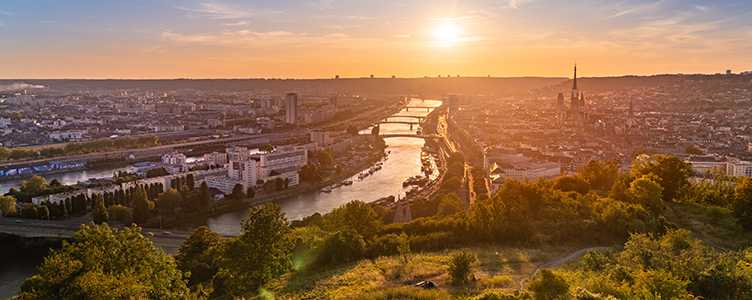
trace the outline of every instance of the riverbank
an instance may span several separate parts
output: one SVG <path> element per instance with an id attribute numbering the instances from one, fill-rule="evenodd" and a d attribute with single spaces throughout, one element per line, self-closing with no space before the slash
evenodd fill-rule
<path id="1" fill-rule="evenodd" d="M 256 197 L 252 199 L 248 199 L 247 202 L 252 206 L 258 205 L 307 193 L 316 191 L 317 192 L 324 188 L 338 183 L 352 177 L 369 168 L 387 156 L 386 152 L 381 152 L 376 156 L 357 165 L 343 170 L 340 174 L 332 174 L 327 176 L 319 183 L 308 182 L 302 183 L 292 188 L 285 190 L 272 192 L 268 194 L 264 193 L 261 197 Z"/>
<path id="2" fill-rule="evenodd" d="M 296 186 L 281 191 L 265 192 L 258 193 L 254 198 L 244 200 L 239 202 L 227 201 L 220 203 L 212 207 L 210 212 L 197 213 L 185 215 L 177 220 L 170 220 L 162 224 L 162 228 L 178 228 L 182 225 L 194 223 L 198 221 L 202 221 L 228 213 L 250 208 L 250 207 L 293 197 L 303 194 L 320 191 L 323 188 L 337 183 L 352 177 L 369 168 L 381 160 L 386 156 L 385 152 L 380 152 L 378 155 L 355 166 L 348 168 L 344 168 L 340 174 L 333 174 L 329 175 L 321 182 L 316 183 L 310 182 L 304 182 Z M 159 228 L 159 220 L 152 220 L 142 226 L 152 228 Z"/>

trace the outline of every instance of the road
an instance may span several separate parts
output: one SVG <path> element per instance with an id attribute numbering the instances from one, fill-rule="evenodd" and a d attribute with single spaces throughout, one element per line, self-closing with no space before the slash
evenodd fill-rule
<path id="1" fill-rule="evenodd" d="M 46 221 L 26 219 L 8 218 L 0 218 L 0 232 L 28 237 L 48 237 L 69 238 L 80 229 L 80 224 L 77 225 L 61 223 L 56 221 Z M 141 228 L 141 234 L 146 235 L 151 232 L 153 236 L 150 240 L 157 246 L 179 247 L 193 232 L 188 232 L 170 231 L 148 228 Z M 123 230 L 123 226 L 109 226 L 114 229 Z"/>
<path id="2" fill-rule="evenodd" d="M 589 247 L 581 249 L 575 251 L 566 256 L 565 256 L 553 261 L 539 265 L 538 267 L 530 277 L 531 278 L 537 274 L 544 268 L 554 268 L 568 261 L 578 257 L 585 254 L 588 250 L 603 250 L 612 248 L 610 247 Z M 524 281 L 528 278 L 524 278 L 519 281 L 520 286 L 520 290 L 524 290 Z"/>

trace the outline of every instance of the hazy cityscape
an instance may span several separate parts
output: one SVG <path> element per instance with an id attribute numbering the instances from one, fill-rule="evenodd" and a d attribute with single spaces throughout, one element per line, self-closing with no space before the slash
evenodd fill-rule
<path id="1" fill-rule="evenodd" d="M 752 69 L 747 54 L 751 5 L 742 2 L 696 3 L 630 1 L 593 3 L 534 1 L 416 3 L 352 3 L 345 1 L 294 1 L 290 3 L 178 2 L 165 0 L 152 3 L 11 3 L 0 5 L 0 27 L 6 47 L 0 84 L 0 298 L 46 299 L 752 299 Z M 580 12 L 598 26 L 576 20 Z"/>

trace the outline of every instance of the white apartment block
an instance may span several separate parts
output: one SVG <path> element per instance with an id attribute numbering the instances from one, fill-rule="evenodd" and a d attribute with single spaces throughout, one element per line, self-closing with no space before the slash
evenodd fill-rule
<path id="1" fill-rule="evenodd" d="M 215 165 L 224 166 L 227 162 L 227 153 L 223 153 L 214 152 L 210 153 L 204 154 L 203 158 L 204 162 L 211 165 Z"/>
<path id="2" fill-rule="evenodd" d="M 744 161 L 735 161 L 731 162 L 727 162 L 726 171 L 728 176 L 747 177 L 752 177 L 752 162 Z"/>
<path id="3" fill-rule="evenodd" d="M 185 155 L 176 151 L 171 152 L 173 153 L 166 154 L 162 156 L 162 161 L 164 164 L 177 165 L 181 165 L 186 163 L 187 159 L 186 155 Z"/>

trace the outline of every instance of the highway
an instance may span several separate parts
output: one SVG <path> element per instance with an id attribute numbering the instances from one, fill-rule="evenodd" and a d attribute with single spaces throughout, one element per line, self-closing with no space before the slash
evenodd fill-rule
<path id="1" fill-rule="evenodd" d="M 8 218 L 0 218 L 0 232 L 29 238 L 40 237 L 65 238 L 69 238 L 80 229 L 80 225 L 75 225 L 71 223 L 61 223 L 57 221 L 46 221 L 26 219 Z M 151 240 L 155 246 L 172 247 L 179 247 L 193 232 L 170 231 L 148 228 L 141 228 L 141 234 L 146 236 L 149 232 L 153 234 Z M 123 230 L 123 226 L 109 226 L 114 229 Z M 232 236 L 223 236 L 227 238 Z"/>

